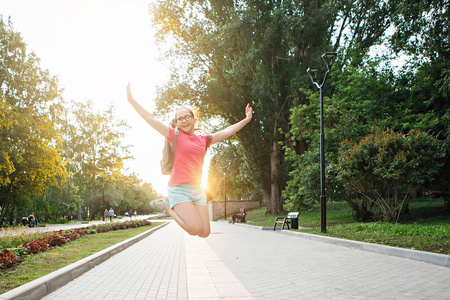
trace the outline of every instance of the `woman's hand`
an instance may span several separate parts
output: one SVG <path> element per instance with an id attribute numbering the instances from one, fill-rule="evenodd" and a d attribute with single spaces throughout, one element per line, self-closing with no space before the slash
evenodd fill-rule
<path id="1" fill-rule="evenodd" d="M 245 110 L 246 118 L 247 119 L 251 120 L 252 118 L 253 113 L 252 112 L 252 108 L 249 103 L 248 103 Z"/>

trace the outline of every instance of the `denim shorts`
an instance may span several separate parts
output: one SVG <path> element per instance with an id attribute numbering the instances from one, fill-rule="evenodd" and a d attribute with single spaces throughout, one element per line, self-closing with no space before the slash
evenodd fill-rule
<path id="1" fill-rule="evenodd" d="M 187 202 L 191 202 L 196 205 L 202 205 L 206 206 L 207 202 L 206 195 L 201 185 L 197 184 L 182 184 L 180 185 L 172 186 L 168 186 L 168 195 L 171 209 L 177 204 Z"/>

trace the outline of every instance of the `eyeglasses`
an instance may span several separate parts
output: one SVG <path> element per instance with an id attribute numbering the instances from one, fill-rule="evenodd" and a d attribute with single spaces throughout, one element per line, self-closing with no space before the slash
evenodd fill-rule
<path id="1" fill-rule="evenodd" d="M 176 121 L 179 123 L 182 123 L 184 121 L 189 121 L 194 117 L 191 115 L 187 115 L 185 116 L 181 116 L 177 118 L 176 117 Z"/>

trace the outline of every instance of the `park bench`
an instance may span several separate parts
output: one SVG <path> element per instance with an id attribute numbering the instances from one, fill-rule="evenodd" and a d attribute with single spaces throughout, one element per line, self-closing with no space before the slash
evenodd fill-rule
<path id="1" fill-rule="evenodd" d="M 281 228 L 283 231 L 286 225 L 288 229 L 298 229 L 298 218 L 300 214 L 300 212 L 289 212 L 286 217 L 276 217 L 276 218 L 273 229 L 275 232 L 277 224 L 282 224 L 282 228 Z"/>

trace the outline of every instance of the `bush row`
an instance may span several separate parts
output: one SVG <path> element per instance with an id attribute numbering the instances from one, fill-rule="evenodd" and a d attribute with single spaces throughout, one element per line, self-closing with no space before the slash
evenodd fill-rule
<path id="1" fill-rule="evenodd" d="M 145 221 L 132 221 L 102 225 L 98 225 L 75 229 L 55 231 L 46 236 L 40 238 L 32 239 L 28 242 L 22 243 L 14 248 L 0 249 L 0 268 L 1 270 L 13 267 L 23 261 L 23 256 L 47 251 L 54 247 L 63 245 L 80 237 L 86 234 L 90 234 L 106 232 L 113 230 L 119 230 L 144 226 L 151 225 L 151 222 L 143 220 Z"/>

